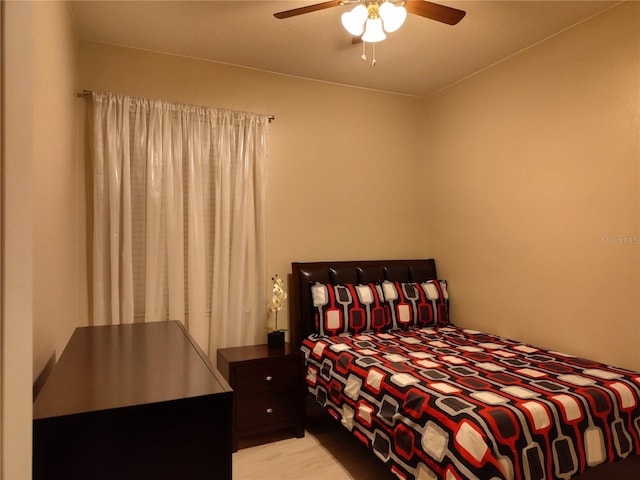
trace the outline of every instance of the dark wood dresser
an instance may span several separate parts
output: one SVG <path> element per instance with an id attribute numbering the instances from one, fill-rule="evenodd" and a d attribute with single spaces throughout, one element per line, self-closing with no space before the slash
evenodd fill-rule
<path id="1" fill-rule="evenodd" d="M 77 328 L 34 403 L 33 440 L 33 479 L 63 480 L 231 479 L 232 420 L 232 389 L 212 366 L 204 354 L 178 321 L 110 326 Z"/>
<path id="2" fill-rule="evenodd" d="M 234 424 L 233 451 L 237 451 L 241 439 L 248 437 L 280 430 L 289 429 L 298 437 L 304 436 L 305 399 L 303 359 L 302 353 L 285 343 L 284 347 L 270 348 L 266 345 L 259 345 L 218 349 L 217 354 L 217 367 L 234 390 Z"/>

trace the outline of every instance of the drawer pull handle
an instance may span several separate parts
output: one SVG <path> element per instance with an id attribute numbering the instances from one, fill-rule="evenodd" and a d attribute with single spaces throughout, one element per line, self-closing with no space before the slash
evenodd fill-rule
<path id="1" fill-rule="evenodd" d="M 272 408 L 268 408 L 266 411 L 267 414 L 269 414 L 273 413 L 273 409 Z"/>
<path id="2" fill-rule="evenodd" d="M 270 375 L 268 376 L 264 379 L 268 382 L 272 381 L 273 377 Z"/>

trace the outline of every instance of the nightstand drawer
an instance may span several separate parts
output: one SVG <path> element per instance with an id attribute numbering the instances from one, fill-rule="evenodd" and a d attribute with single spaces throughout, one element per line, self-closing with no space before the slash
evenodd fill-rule
<path id="1" fill-rule="evenodd" d="M 300 388 L 301 380 L 301 365 L 299 357 L 286 360 L 266 362 L 254 365 L 246 366 L 238 366 L 236 372 L 236 381 L 233 387 L 238 398 L 243 398 L 247 394 L 253 396 L 261 394 L 280 392 L 288 390 L 294 390 Z"/>
<path id="2" fill-rule="evenodd" d="M 281 423 L 294 423 L 300 415 L 299 411 L 301 407 L 300 397 L 296 392 L 289 395 L 285 394 L 281 395 L 267 395 L 237 402 L 236 424 L 236 428 L 240 431 L 248 429 Z"/>

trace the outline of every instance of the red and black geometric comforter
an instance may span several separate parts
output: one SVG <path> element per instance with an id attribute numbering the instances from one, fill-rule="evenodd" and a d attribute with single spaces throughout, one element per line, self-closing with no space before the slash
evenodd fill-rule
<path id="1" fill-rule="evenodd" d="M 492 335 L 451 327 L 332 337 L 309 337 L 301 347 L 307 359 L 306 385 L 318 402 L 383 460 L 399 478 L 487 480 L 492 479 L 570 479 L 592 466 L 640 454 L 640 374 L 534 347 Z"/>

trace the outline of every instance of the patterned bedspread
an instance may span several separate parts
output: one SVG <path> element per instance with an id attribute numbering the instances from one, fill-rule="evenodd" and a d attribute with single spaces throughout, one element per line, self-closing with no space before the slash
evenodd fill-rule
<path id="1" fill-rule="evenodd" d="M 516 342 L 495 336 L 450 326 L 436 329 L 418 329 L 385 333 L 331 337 L 309 337 L 301 347 L 307 358 L 307 386 L 318 402 L 383 460 L 399 478 L 487 480 L 494 479 L 570 479 L 592 466 L 640 454 L 640 374 Z"/>

